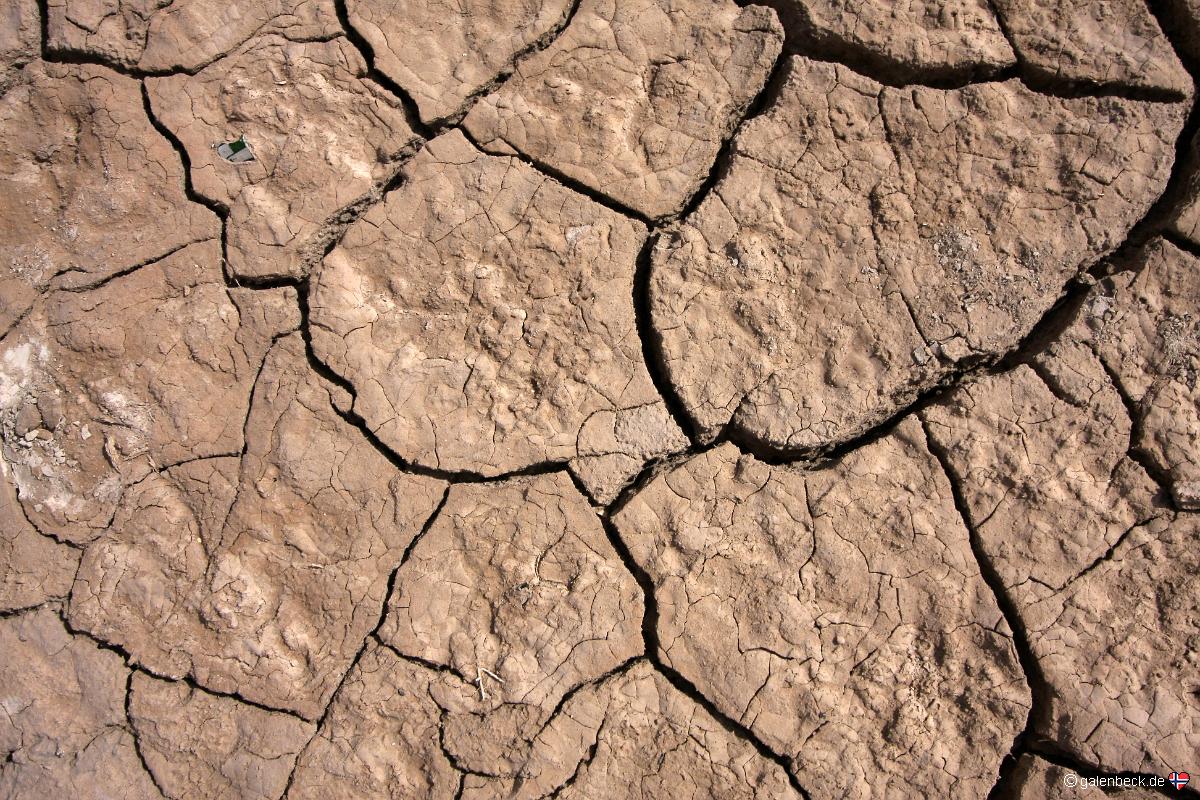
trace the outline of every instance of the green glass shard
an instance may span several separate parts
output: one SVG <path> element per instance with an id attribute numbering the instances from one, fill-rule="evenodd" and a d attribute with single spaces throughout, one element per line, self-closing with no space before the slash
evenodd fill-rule
<path id="1" fill-rule="evenodd" d="M 236 140 L 226 143 L 219 144 L 216 149 L 218 154 L 227 161 L 234 163 L 241 163 L 255 160 L 255 157 L 248 143 L 243 135 Z"/>

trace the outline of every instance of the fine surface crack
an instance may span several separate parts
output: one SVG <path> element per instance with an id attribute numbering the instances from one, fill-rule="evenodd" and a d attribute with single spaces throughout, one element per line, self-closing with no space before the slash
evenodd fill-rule
<path id="1" fill-rule="evenodd" d="M 660 644 L 657 630 L 659 615 L 653 583 L 648 573 L 635 561 L 612 520 L 608 510 L 600 514 L 600 520 L 611 544 L 626 568 L 634 577 L 643 593 L 645 608 L 642 623 L 642 633 L 647 660 L 671 685 L 702 708 L 733 736 L 750 745 L 764 758 L 780 767 L 792 788 L 805 800 L 810 800 L 810 795 L 801 785 L 789 765 L 787 757 L 774 751 L 761 741 L 744 725 L 728 716 L 713 703 L 693 684 L 675 670 L 664 663 L 660 656 Z"/>
<path id="2" fill-rule="evenodd" d="M 1017 735 L 1009 752 L 1000 763 L 997 780 L 988 798 L 996 798 L 1008 775 L 1014 770 L 1022 749 L 1032 743 L 1038 736 L 1037 730 L 1044 730 L 1049 717 L 1051 691 L 1030 644 L 1030 636 L 1003 581 L 991 560 L 984 550 L 977 530 L 972 521 L 968 505 L 960 490 L 960 479 L 954 471 L 948 455 L 932 435 L 925 418 L 918 416 L 924 432 L 928 449 L 937 461 L 949 484 L 954 505 L 968 533 L 970 547 L 979 568 L 981 576 L 989 588 L 1011 632 L 1011 638 L 1026 682 L 1031 692 L 1031 705 L 1022 730 Z"/>

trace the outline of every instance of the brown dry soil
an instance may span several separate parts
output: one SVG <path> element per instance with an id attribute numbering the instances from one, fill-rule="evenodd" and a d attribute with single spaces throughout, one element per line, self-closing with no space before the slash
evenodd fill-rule
<path id="1" fill-rule="evenodd" d="M 442 798 L 1024 798 L 1110 797 L 1064 783 L 1068 776 L 1146 778 L 1200 767 L 1200 162 L 1194 76 L 1200 76 L 1200 1 L 1036 0 L 460 0 L 0 0 L 0 775 L 0 797 L 39 800 Z M 244 135 L 256 159 L 232 164 L 214 148 Z"/>

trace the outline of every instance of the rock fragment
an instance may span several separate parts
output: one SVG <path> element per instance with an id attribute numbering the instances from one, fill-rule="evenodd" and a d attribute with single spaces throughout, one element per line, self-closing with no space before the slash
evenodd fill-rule
<path id="1" fill-rule="evenodd" d="M 599 677 L 642 652 L 641 624 L 643 610 L 640 590 L 608 540 L 598 518 L 564 473 L 492 483 L 453 486 L 437 519 L 397 573 L 395 592 L 379 637 L 403 655 L 445 668 L 476 692 L 450 692 L 443 729 L 443 745 L 457 763 L 470 771 L 505 777 L 515 777 L 533 739 L 568 692 Z"/>
<path id="2" fill-rule="evenodd" d="M 1010 789 L 1002 795 L 1001 800 L 1107 800 L 1115 795 L 1121 800 L 1154 800 L 1162 796 L 1149 790 L 1133 789 L 1109 791 L 1096 787 L 1082 787 L 1068 781 L 1073 777 L 1078 782 L 1079 776 L 1071 771 L 1036 756 L 1027 754 L 1021 756 L 1009 781 Z"/>
<path id="3" fill-rule="evenodd" d="M 247 705 L 230 698 L 211 695 L 182 683 L 159 680 L 138 672 L 132 679 L 129 718 L 138 738 L 139 749 L 158 786 L 174 800 L 217 800 L 275 800 L 282 796 L 297 755 L 314 734 L 314 726 L 286 714 L 270 712 Z"/>
<path id="4" fill-rule="evenodd" d="M 923 82 L 985 78 L 1015 64 L 1015 56 L 987 0 L 929 0 L 901 3 L 847 3 L 842 0 L 761 0 L 777 10 L 788 34 L 789 49 L 845 63 L 889 82 Z"/>
<path id="5" fill-rule="evenodd" d="M 456 130 L 432 140 L 403 170 L 403 183 L 348 230 L 340 245 L 325 258 L 311 298 L 312 341 L 318 358 L 356 387 L 354 409 L 383 442 L 407 461 L 434 468 L 494 475 L 548 461 L 579 459 L 579 474 L 606 494 L 618 482 L 613 475 L 636 472 L 632 461 L 616 462 L 610 471 L 595 468 L 593 457 L 604 454 L 603 414 L 627 421 L 617 450 L 636 457 L 682 441 L 677 426 L 654 407 L 663 404 L 644 365 L 631 296 L 636 259 L 647 232 L 643 226 L 573 192 L 516 159 L 481 154 Z M 634 418 L 652 417 L 664 427 L 643 430 Z"/>
<path id="6" fill-rule="evenodd" d="M 387 5 L 364 0 L 348 0 L 349 23 L 370 43 L 377 69 L 404 89 L 414 99 L 423 122 L 433 124 L 461 116 L 472 97 L 511 70 L 517 55 L 551 38 L 567 20 L 573 4 L 568 0 L 504 0 L 500 2 L 409 2 Z"/>
<path id="7" fill-rule="evenodd" d="M 653 219 L 677 213 L 707 178 L 721 146 L 766 81 L 782 44 L 782 30 L 773 12 L 760 6 L 739 7 L 731 0 L 638 0 L 616 4 L 610 0 L 583 0 L 568 27 L 550 46 L 520 63 L 512 77 L 496 92 L 483 98 L 464 119 L 464 128 L 488 150 L 501 153 L 519 152 Z"/>
<path id="8" fill-rule="evenodd" d="M 155 114 L 179 139 L 188 153 L 193 184 L 198 194 L 229 209 L 227 252 L 230 270 L 235 277 L 261 279 L 303 276 L 332 235 L 326 225 L 334 215 L 377 190 L 395 171 L 397 162 L 414 147 L 417 137 L 408 126 L 401 103 L 367 77 L 367 66 L 358 52 L 344 37 L 324 42 L 292 42 L 273 34 L 253 39 L 195 75 L 179 74 L 145 81 Z M 246 136 L 256 160 L 232 165 L 218 155 L 213 145 Z"/>
<path id="9" fill-rule="evenodd" d="M 1193 91 L 1192 82 L 1144 0 L 1111 0 L 1101 3 L 1080 3 L 1073 0 L 995 0 L 995 6 L 1010 37 L 1023 69 L 1035 78 L 1059 85 L 1065 83 L 1161 92 L 1176 99 L 1189 98 Z"/>
<path id="10" fill-rule="evenodd" d="M 51 599 L 64 598 L 69 592 L 79 560 L 79 552 L 73 548 L 42 535 L 30 524 L 19 505 L 7 466 L 0 455 L 0 612 L 36 606 Z"/>
<path id="11" fill-rule="evenodd" d="M 623 672 L 576 693 L 540 735 L 517 796 L 523 798 L 550 796 L 561 798 L 621 797 L 642 800 L 665 797 L 760 798 L 799 798 L 783 769 L 761 757 L 749 743 L 735 737 L 708 713 L 674 687 L 643 660 Z"/>
<path id="12" fill-rule="evenodd" d="M 48 50 L 61 54 L 78 54 L 146 72 L 195 71 L 226 54 L 257 34 L 275 33 L 296 41 L 332 38 L 341 33 L 333 3 L 326 0 L 263 0 L 250 4 L 229 5 L 206 0 L 111 0 L 102 3 L 91 0 L 48 0 Z"/>
<path id="13" fill-rule="evenodd" d="M 731 166 L 699 208 L 655 249 L 650 288 L 651 311 L 669 378 L 703 437 L 711 440 L 730 423 L 737 433 L 770 448 L 789 452 L 819 449 L 845 442 L 887 419 L 950 372 L 1012 349 L 1054 303 L 1067 282 L 1117 245 L 1158 196 L 1166 182 L 1183 116 L 1183 105 L 1105 98 L 1066 99 L 1037 94 L 1016 81 L 972 85 L 962 89 L 888 88 L 834 65 L 794 58 L 776 104 L 737 134 Z"/>
<path id="14" fill-rule="evenodd" d="M 53 609 L 43 608 L 0 620 L 0 702 L 5 713 L 0 720 L 0 796 L 8 798 L 79 798 L 83 800 L 106 800 L 110 798 L 161 798 L 138 758 L 124 711 L 128 671 L 119 656 L 67 631 Z"/>
<path id="15" fill-rule="evenodd" d="M 276 343 L 259 377 L 246 427 L 245 455 L 191 462 L 155 473 L 127 491 L 107 533 L 86 550 L 68 609 L 72 624 L 119 645 L 156 674 L 178 679 L 190 674 L 203 687 L 316 719 L 367 636 L 379 621 L 391 572 L 440 499 L 443 484 L 436 480 L 398 473 L 366 439 L 333 410 L 330 395 L 340 391 L 310 372 L 298 333 Z"/>
<path id="16" fill-rule="evenodd" d="M 41 532 L 77 543 L 89 542 L 105 529 L 126 487 L 154 469 L 193 459 L 240 451 L 252 384 L 272 338 L 299 325 L 295 289 L 288 288 L 254 292 L 226 289 L 221 272 L 220 241 L 212 240 L 187 246 L 158 261 L 86 291 L 55 290 L 38 302 L 25 319 L 0 342 L 0 447 L 26 513 Z"/>
<path id="17" fill-rule="evenodd" d="M 653 480 L 614 517 L 621 536 L 654 585 L 660 656 L 731 717 L 742 722 L 769 747 L 789 758 L 800 784 L 816 796 L 918 797 L 986 794 L 1031 704 L 1008 627 L 976 563 L 944 473 L 928 450 L 920 425 L 910 418 L 885 438 L 853 451 L 832 467 L 806 473 L 762 463 L 726 443 Z"/>
<path id="18" fill-rule="evenodd" d="M 211 211 L 188 200 L 184 193 L 184 173 L 179 157 L 166 140 L 154 130 L 144 112 L 138 82 L 101 67 L 34 63 L 23 69 L 23 80 L 0 98 L 0 139 L 6 143 L 0 154 L 0 326 L 0 336 L 28 311 L 38 294 L 50 286 L 81 287 L 167 255 L 189 243 L 219 237 L 219 220 Z"/>

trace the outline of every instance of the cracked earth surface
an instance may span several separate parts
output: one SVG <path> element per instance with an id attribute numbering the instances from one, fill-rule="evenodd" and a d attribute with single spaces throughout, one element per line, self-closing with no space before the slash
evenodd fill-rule
<path id="1" fill-rule="evenodd" d="M 0 80 L 0 798 L 289 798 L 1055 798 L 1111 796 L 1064 782 L 1069 776 L 1146 778 L 1200 767 L 1200 111 L 1200 2 L 929 0 L 899 3 L 816 0 L 484 0 L 380 3 L 375 0 L 4 0 Z M 215 148 L 244 135 L 255 159 L 230 163 Z"/>

